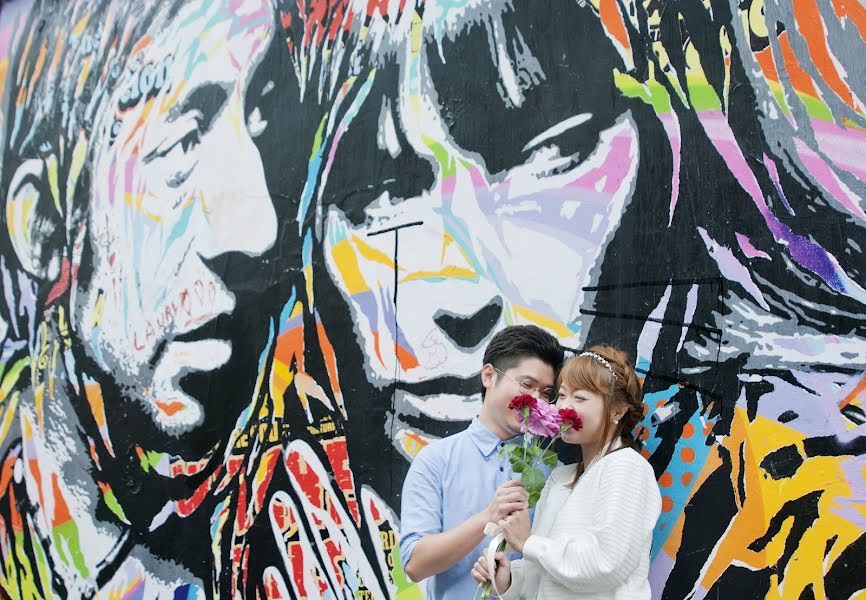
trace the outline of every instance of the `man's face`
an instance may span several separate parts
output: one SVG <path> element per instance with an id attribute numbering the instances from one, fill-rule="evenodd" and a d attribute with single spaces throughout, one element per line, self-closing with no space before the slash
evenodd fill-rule
<path id="1" fill-rule="evenodd" d="M 380 145 L 392 156 L 411 154 L 426 162 L 434 175 L 433 185 L 414 197 L 394 197 L 382 181 L 382 195 L 365 207 L 363 220 L 349 215 L 346 206 L 331 205 L 326 216 L 326 259 L 328 268 L 350 309 L 371 382 L 382 386 L 397 379 L 396 412 L 442 420 L 468 419 L 479 411 L 480 393 L 467 402 L 460 394 L 470 387 L 461 382 L 477 382 L 485 345 L 496 331 L 511 323 L 534 323 L 555 333 L 566 344 L 577 344 L 580 330 L 577 320 L 585 286 L 591 285 L 594 271 L 630 197 L 637 169 L 637 133 L 629 115 L 590 103 L 597 91 L 580 96 L 580 82 L 561 81 L 564 76 L 541 62 L 533 73 L 504 73 L 501 67 L 462 65 L 467 56 L 480 56 L 489 63 L 491 52 L 466 53 L 488 37 L 478 25 L 438 47 L 432 42 L 417 55 L 407 54 L 397 101 L 379 112 Z M 602 81 L 612 86 L 612 69 L 586 67 L 587 85 Z M 504 109 L 502 81 L 525 78 L 527 85 L 516 91 Z M 552 49 L 525 47 L 524 67 Z M 465 70 L 480 78 L 455 88 Z M 379 232 L 405 225 L 399 234 Z M 530 86 L 532 76 L 545 85 Z M 463 102 L 450 106 L 450 97 Z M 485 69 L 494 69 L 486 81 Z"/>
<path id="2" fill-rule="evenodd" d="M 106 373 L 112 373 L 127 396 L 141 404 L 163 431 L 177 434 L 202 422 L 206 408 L 181 386 L 182 377 L 214 371 L 231 360 L 233 341 L 218 325 L 239 311 L 238 300 L 223 278 L 227 256 L 257 257 L 270 248 L 276 239 L 276 215 L 266 187 L 260 157 L 253 140 L 265 125 L 249 102 L 248 84 L 270 41 L 274 16 L 266 1 L 189 3 L 134 56 L 114 92 L 93 146 L 92 196 L 85 241 L 91 252 L 91 272 L 80 285 L 72 307 L 78 337 L 88 355 Z"/>
<path id="3" fill-rule="evenodd" d="M 547 402 L 551 401 L 555 376 L 553 367 L 536 357 L 528 357 L 520 360 L 513 366 L 497 370 L 493 365 L 485 365 L 482 369 L 482 383 L 485 387 L 484 406 L 483 411 L 499 432 L 511 437 L 519 435 L 522 425 L 517 412 L 509 408 L 510 401 L 516 396 L 529 393 L 540 402 Z M 542 394 L 541 390 L 549 390 L 550 394 Z"/>

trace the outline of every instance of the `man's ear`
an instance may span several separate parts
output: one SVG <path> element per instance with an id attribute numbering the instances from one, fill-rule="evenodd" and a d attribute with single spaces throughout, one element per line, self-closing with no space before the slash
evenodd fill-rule
<path id="1" fill-rule="evenodd" d="M 495 383 L 497 374 L 495 368 L 492 364 L 488 363 L 482 367 L 481 374 L 482 384 L 485 389 L 490 389 Z"/>
<path id="2" fill-rule="evenodd" d="M 65 228 L 63 215 L 51 196 L 44 161 L 40 159 L 28 159 L 21 163 L 14 174 L 7 192 L 6 205 L 6 222 L 10 239 L 19 262 L 26 271 L 40 280 L 49 281 L 56 279 L 60 272 L 60 265 L 65 239 Z"/>

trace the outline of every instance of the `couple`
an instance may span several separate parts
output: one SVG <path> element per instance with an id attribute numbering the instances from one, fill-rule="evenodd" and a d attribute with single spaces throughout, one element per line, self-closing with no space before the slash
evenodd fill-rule
<path id="1" fill-rule="evenodd" d="M 511 562 L 504 552 L 496 556 L 495 585 L 505 599 L 610 598 L 650 599 L 648 571 L 652 532 L 662 506 L 652 467 L 634 449 L 633 428 L 644 416 L 639 385 L 633 369 L 623 352 L 600 345 L 563 363 L 563 351 L 554 337 L 535 326 L 512 326 L 495 335 L 486 349 L 481 373 L 484 395 L 481 412 L 467 430 L 426 446 L 414 460 L 403 486 L 401 556 L 405 572 L 415 581 L 428 578 L 428 597 L 437 600 L 466 600 L 474 596 L 478 584 L 489 580 L 489 569 L 484 556 L 472 563 L 486 545 L 484 526 L 490 521 L 502 527 L 509 547 L 523 554 L 523 559 Z M 579 447 L 577 464 L 557 467 L 551 474 L 533 514 L 528 508 L 528 495 L 512 472 L 507 458 L 498 458 L 497 449 L 520 434 L 521 426 L 516 412 L 507 407 L 513 396 L 526 393 L 574 410 L 580 415 L 584 427 L 564 432 L 562 441 Z"/>

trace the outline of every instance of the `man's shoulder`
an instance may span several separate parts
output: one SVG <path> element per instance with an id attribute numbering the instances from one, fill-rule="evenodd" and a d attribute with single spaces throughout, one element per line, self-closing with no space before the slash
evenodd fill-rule
<path id="1" fill-rule="evenodd" d="M 421 457 L 425 459 L 440 459 L 449 456 L 456 446 L 458 446 L 468 438 L 468 429 L 453 434 L 449 436 L 433 440 L 423 447 L 416 456 L 415 460 Z"/>

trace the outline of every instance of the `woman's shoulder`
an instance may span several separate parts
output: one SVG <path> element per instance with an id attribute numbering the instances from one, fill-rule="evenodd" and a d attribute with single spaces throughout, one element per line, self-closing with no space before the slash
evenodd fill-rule
<path id="1" fill-rule="evenodd" d="M 637 451 L 630 447 L 626 447 L 612 452 L 603 459 L 599 464 L 604 464 L 606 468 L 600 470 L 621 470 L 625 467 L 634 475 L 638 475 L 655 479 L 654 471 L 648 460 Z"/>

